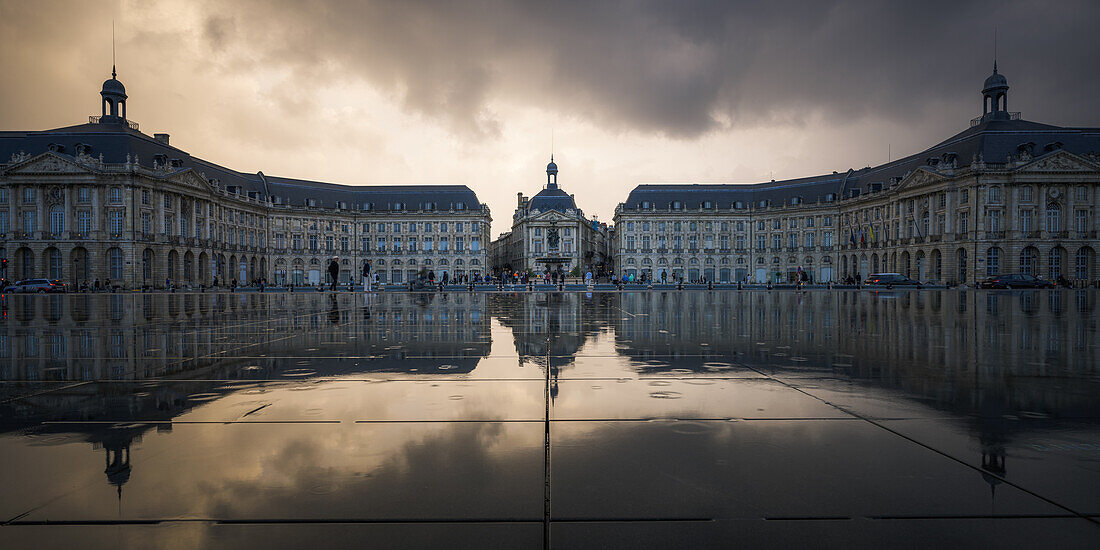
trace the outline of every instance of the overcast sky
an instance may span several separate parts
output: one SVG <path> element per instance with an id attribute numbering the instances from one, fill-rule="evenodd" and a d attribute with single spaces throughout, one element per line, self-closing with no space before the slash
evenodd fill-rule
<path id="1" fill-rule="evenodd" d="M 1069 126 L 1100 126 L 1097 103 L 1100 60 L 1100 2 L 991 1 L 987 2 L 772 1 L 755 3 L 664 1 L 449 2 L 249 1 L 32 2 L 0 0 L 0 129 L 43 129 L 79 123 L 99 111 L 98 91 L 111 66 L 111 20 L 115 20 L 118 74 L 129 95 L 128 114 L 147 133 L 170 132 L 173 144 L 197 156 L 241 171 L 352 184 L 468 184 L 493 210 L 495 234 L 508 228 L 518 191 L 531 196 L 542 187 L 552 139 L 562 185 L 586 212 L 607 222 L 635 184 L 650 182 L 745 183 L 804 176 L 871 165 L 918 151 L 966 128 L 981 107 L 980 87 L 991 69 L 997 27 L 999 68 L 1011 84 L 1009 107 L 1030 120 Z"/>

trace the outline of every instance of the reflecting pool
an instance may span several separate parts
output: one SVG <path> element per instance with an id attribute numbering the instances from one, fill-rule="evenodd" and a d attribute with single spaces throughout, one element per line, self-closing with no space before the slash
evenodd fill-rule
<path id="1" fill-rule="evenodd" d="M 153 547 L 164 548 L 431 547 L 510 548 L 888 546 L 956 547 L 975 544 L 1026 547 L 1100 546 L 1100 387 L 1097 291 L 729 291 L 598 293 L 250 293 L 11 295 L 0 298 L 0 547 Z"/>

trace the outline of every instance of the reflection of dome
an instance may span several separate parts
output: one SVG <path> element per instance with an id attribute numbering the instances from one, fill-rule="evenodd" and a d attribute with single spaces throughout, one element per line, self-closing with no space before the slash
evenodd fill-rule
<path id="1" fill-rule="evenodd" d="M 542 211 L 555 210 L 563 212 L 569 209 L 577 210 L 573 197 L 559 188 L 553 186 L 542 190 L 531 199 L 529 205 L 529 209 Z"/>

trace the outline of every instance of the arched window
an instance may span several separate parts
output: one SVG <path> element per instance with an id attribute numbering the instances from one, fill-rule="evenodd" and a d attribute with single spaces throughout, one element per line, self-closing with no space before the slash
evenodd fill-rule
<path id="1" fill-rule="evenodd" d="M 1001 249 L 998 247 L 992 247 L 987 250 L 986 267 L 986 276 L 990 277 L 998 275 L 1000 271 L 1000 267 Z"/>
<path id="2" fill-rule="evenodd" d="M 56 248 L 52 247 L 46 250 L 48 266 L 48 277 L 51 279 L 62 279 L 62 256 L 60 251 Z"/>
<path id="3" fill-rule="evenodd" d="M 1036 270 L 1037 254 L 1035 248 L 1028 247 L 1021 252 L 1020 259 L 1020 270 L 1023 274 L 1032 275 L 1032 276 L 1036 275 Z"/>
<path id="4" fill-rule="evenodd" d="M 117 281 L 123 280 L 123 257 L 122 250 L 118 248 L 112 248 L 108 250 L 109 277 Z"/>
<path id="5" fill-rule="evenodd" d="M 1050 252 L 1048 263 L 1048 276 L 1050 280 L 1055 281 L 1062 277 L 1063 273 L 1064 251 L 1060 248 L 1053 248 Z"/>
<path id="6" fill-rule="evenodd" d="M 1062 230 L 1061 209 L 1060 204 L 1051 202 L 1047 205 L 1047 231 L 1052 232 L 1058 232 Z"/>
<path id="7" fill-rule="evenodd" d="M 50 208 L 49 218 L 50 222 L 50 232 L 55 235 L 58 235 L 65 231 L 65 211 L 63 206 L 59 205 L 55 205 Z"/>
<path id="8" fill-rule="evenodd" d="M 1082 247 L 1076 252 L 1075 259 L 1075 279 L 1082 280 L 1089 280 L 1089 266 L 1091 258 L 1090 249 L 1086 247 Z"/>

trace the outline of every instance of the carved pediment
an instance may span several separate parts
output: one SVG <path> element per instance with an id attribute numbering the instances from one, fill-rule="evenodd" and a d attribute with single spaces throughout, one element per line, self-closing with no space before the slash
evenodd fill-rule
<path id="1" fill-rule="evenodd" d="M 93 173 L 92 169 L 78 163 L 72 159 L 52 152 L 46 152 L 8 167 L 5 173 L 10 175 L 17 174 L 41 175 L 58 174 L 84 174 Z"/>
<path id="2" fill-rule="evenodd" d="M 947 179 L 942 176 L 926 169 L 922 168 L 918 168 L 904 178 L 898 185 L 898 189 L 902 189 L 908 187 L 917 187 L 937 183 Z"/>
<path id="3" fill-rule="evenodd" d="M 1062 150 L 1040 158 L 1019 168 L 1017 172 L 1094 172 L 1098 170 L 1097 166 L 1084 159 L 1066 151 Z"/>
<path id="4" fill-rule="evenodd" d="M 198 189 L 207 190 L 211 189 L 209 182 L 203 177 L 197 173 L 192 169 L 186 169 L 171 175 L 166 179 L 171 182 Z"/>

